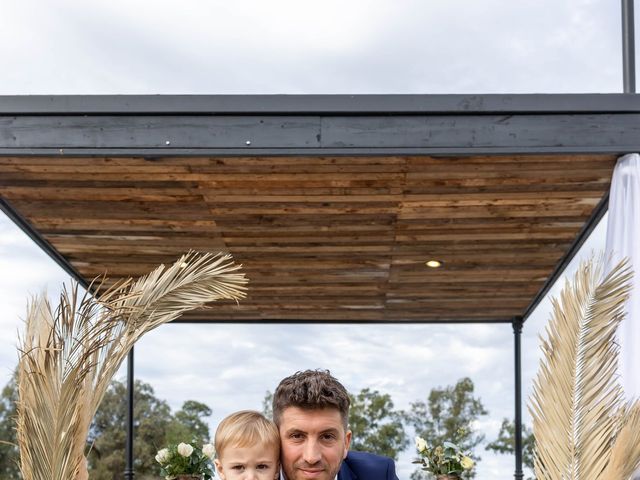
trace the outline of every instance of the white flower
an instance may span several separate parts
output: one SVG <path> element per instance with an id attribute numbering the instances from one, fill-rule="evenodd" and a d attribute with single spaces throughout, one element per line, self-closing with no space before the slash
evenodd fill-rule
<path id="1" fill-rule="evenodd" d="M 417 449 L 420 453 L 424 452 L 427 448 L 428 446 L 426 440 L 416 435 L 415 440 L 415 444 Z"/>
<path id="2" fill-rule="evenodd" d="M 463 457 L 460 461 L 462 467 L 467 470 L 472 468 L 474 465 L 474 461 L 470 458 L 467 456 L 463 456 Z"/>
<path id="3" fill-rule="evenodd" d="M 177 450 L 180 455 L 184 457 L 188 457 L 192 454 L 193 450 L 193 447 L 189 444 L 184 443 L 180 443 L 177 447 Z"/>
<path id="4" fill-rule="evenodd" d="M 209 458 L 213 460 L 215 455 L 215 448 L 213 444 L 209 443 L 204 445 L 203 444 L 202 450 L 203 454 Z"/>
<path id="5" fill-rule="evenodd" d="M 165 463 L 169 458 L 169 451 L 167 448 L 163 448 L 157 452 L 157 454 L 155 457 L 156 461 L 161 464 Z"/>

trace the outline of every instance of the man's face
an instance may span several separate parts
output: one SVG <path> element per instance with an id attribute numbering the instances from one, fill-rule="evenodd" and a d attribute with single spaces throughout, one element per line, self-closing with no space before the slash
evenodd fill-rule
<path id="1" fill-rule="evenodd" d="M 351 431 L 345 431 L 340 413 L 337 409 L 330 408 L 305 410 L 297 407 L 288 407 L 282 413 L 280 420 L 279 431 L 281 439 L 281 455 L 282 467 L 286 476 L 287 480 L 334 480 L 340 468 L 341 463 L 347 454 L 351 438 Z"/>

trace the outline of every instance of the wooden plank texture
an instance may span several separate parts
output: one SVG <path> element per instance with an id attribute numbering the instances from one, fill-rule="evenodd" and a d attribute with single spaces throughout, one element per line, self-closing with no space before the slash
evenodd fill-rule
<path id="1" fill-rule="evenodd" d="M 453 157 L 395 156 L 189 157 L 0 157 L 0 195 L 88 280 L 107 271 L 112 280 L 144 274 L 158 264 L 170 262 L 189 249 L 231 252 L 250 278 L 248 298 L 239 304 L 222 302 L 214 308 L 189 314 L 185 320 L 428 321 L 508 320 L 523 313 L 607 191 L 616 157 L 611 155 L 509 155 Z M 362 118 L 362 136 L 367 137 L 371 121 L 394 130 L 398 141 L 447 143 L 445 129 L 465 128 L 464 124 L 443 118 L 418 128 L 407 120 Z M 312 122 L 296 117 L 310 142 L 340 143 L 340 121 L 322 127 L 332 134 L 318 139 Z M 138 136 L 141 147 L 161 142 L 151 126 L 138 118 L 131 129 L 149 128 L 149 136 Z M 238 142 L 242 138 L 230 131 L 230 137 L 213 136 L 207 142 Z M 428 269 L 424 263 L 432 257 L 445 263 L 439 270 Z M 17 130 L 19 135 L 39 126 L 34 118 Z M 78 119 L 63 117 L 60 125 L 85 127 Z M 55 131 L 40 139 L 43 145 L 57 142 Z M 507 128 L 511 120 L 506 118 L 491 128 Z M 95 131 L 93 141 L 111 134 Z M 274 133 L 280 124 L 272 124 L 264 131 Z M 204 123 L 215 126 L 215 118 Z"/>
<path id="2" fill-rule="evenodd" d="M 306 152 L 339 151 L 349 155 L 348 149 L 408 151 L 419 148 L 428 152 L 465 151 L 480 153 L 499 151 L 514 152 L 535 149 L 562 151 L 635 151 L 640 137 L 640 113 L 632 113 L 492 114 L 444 115 L 372 115 L 360 116 L 338 115 L 228 115 L 221 116 L 197 115 L 138 115 L 130 116 L 108 115 L 89 116 L 77 115 L 39 115 L 0 116 L 0 151 L 6 154 L 12 151 L 45 149 L 53 152 L 70 150 L 100 152 L 141 150 L 150 155 L 165 149 L 169 156 L 184 150 L 195 153 L 199 150 L 226 151 L 241 155 L 258 155 L 251 150 L 279 152 L 305 156 Z"/>

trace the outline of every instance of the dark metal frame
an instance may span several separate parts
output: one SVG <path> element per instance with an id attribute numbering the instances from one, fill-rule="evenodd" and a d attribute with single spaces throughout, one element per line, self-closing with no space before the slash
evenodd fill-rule
<path id="1" fill-rule="evenodd" d="M 79 273 L 67 259 L 63 256 L 45 239 L 16 211 L 4 199 L 0 198 L 0 210 L 4 213 L 43 251 L 57 264 L 67 273 L 72 277 L 84 288 L 88 288 L 89 284 Z"/>
<path id="2" fill-rule="evenodd" d="M 0 136 L 0 155 L 141 156 L 150 159 L 160 156 L 226 155 L 231 156 L 330 155 L 449 155 L 547 153 L 621 153 L 640 150 L 640 99 L 633 94 L 563 95 L 443 95 L 285 96 L 176 96 L 20 97 L 0 97 L 0 129 L 9 132 Z M 120 113 L 113 110 L 126 105 Z"/>
<path id="3" fill-rule="evenodd" d="M 124 478 L 127 480 L 131 480 L 135 477 L 134 464 L 134 453 L 133 449 L 134 443 L 134 395 L 135 389 L 134 356 L 134 348 L 133 345 L 127 357 L 127 416 L 125 453 L 126 463 L 124 474 Z"/>
<path id="4" fill-rule="evenodd" d="M 360 109 L 329 114 L 302 111 L 320 100 L 301 97 L 279 97 L 285 104 L 278 110 L 272 104 L 274 97 L 254 97 L 256 104 L 251 110 L 244 97 L 204 97 L 198 105 L 221 104 L 225 113 L 211 112 L 207 115 L 186 114 L 183 109 L 169 112 L 166 105 L 182 99 L 192 103 L 194 97 L 167 98 L 154 97 L 160 103 L 154 116 L 147 117 L 148 110 L 154 110 L 149 97 L 24 97 L 25 107 L 18 113 L 15 98 L 9 102 L 11 113 L 0 114 L 0 134 L 4 124 L 10 129 L 31 122 L 30 140 L 0 135 L 0 155 L 114 155 L 155 156 L 224 154 L 229 155 L 291 155 L 300 154 L 377 155 L 410 153 L 463 155 L 468 154 L 576 152 L 621 154 L 640 148 L 640 98 L 633 95 L 609 94 L 605 95 L 496 96 L 475 96 L 471 98 L 456 96 L 437 98 L 432 105 L 429 97 L 409 96 L 414 109 L 410 115 L 404 98 L 350 97 L 353 104 L 360 104 Z M 212 126 L 221 131 L 241 118 L 252 117 L 250 128 L 258 128 L 265 120 L 279 126 L 289 125 L 301 116 L 314 119 L 321 138 L 323 125 L 337 119 L 351 132 L 344 145 L 306 147 L 300 144 L 287 148 L 254 149 L 249 145 L 202 146 L 196 149 L 176 147 L 170 143 L 163 148 L 127 144 L 131 139 L 131 131 L 118 129 L 120 138 L 109 138 L 102 133 L 123 119 L 136 117 L 142 114 L 146 118 L 142 128 L 154 125 L 161 139 L 188 117 L 189 121 L 217 118 Z M 605 197 L 550 277 L 523 314 L 509 322 L 490 318 L 464 322 L 454 319 L 437 321 L 396 319 L 385 323 L 510 323 L 514 329 L 515 479 L 522 480 L 522 448 L 521 335 L 523 323 L 565 268 L 606 211 L 608 201 Z M 461 119 L 471 119 L 457 140 L 491 125 L 483 139 L 495 137 L 493 142 L 476 144 L 478 136 L 474 135 L 474 141 L 465 140 L 460 148 L 453 138 L 452 146 L 431 145 L 423 121 L 433 116 L 425 111 L 437 112 L 439 120 L 452 130 Z M 0 208 L 66 271 L 87 286 L 69 261 L 59 254 L 8 202 L 0 200 Z M 126 480 L 133 480 L 133 400 L 134 364 L 132 351 L 128 358 L 128 415 Z M 413 139 L 423 143 L 416 147 L 379 147 L 380 143 L 389 142 L 405 128 L 415 128 L 417 133 Z M 574 144 L 568 145 L 556 141 L 562 136 L 554 133 L 569 124 L 574 128 Z M 118 105 L 126 99 L 131 110 L 119 115 L 106 108 L 110 98 Z M 44 145 L 36 134 L 53 128 L 58 145 Z M 301 324 L 307 321 L 273 320 L 257 320 L 212 323 L 268 323 Z M 367 118 L 383 104 L 392 109 L 367 125 Z M 68 102 L 72 105 L 70 111 L 46 111 L 50 102 L 57 108 Z M 548 113 L 547 108 L 553 104 L 565 104 L 569 111 Z M 338 107 L 344 99 L 340 96 L 328 96 L 326 105 Z M 522 137 L 536 127 L 539 132 L 553 132 L 553 138 L 545 135 Z M 321 323 L 372 323 L 344 319 Z M 234 100 L 239 102 L 238 110 L 247 110 L 247 114 L 230 109 Z M 365 135 L 374 145 L 362 146 L 361 135 Z M 623 125 L 628 136 L 623 137 L 619 131 Z M 83 121 L 89 117 L 94 121 L 89 126 Z M 253 114 L 254 110 L 262 110 L 263 116 Z M 447 105 L 452 109 L 447 112 L 440 110 Z M 116 149 L 110 147 L 114 141 L 120 146 Z M 511 140 L 509 147 L 500 146 Z M 33 141 L 41 141 L 34 149 Z M 393 126 L 394 119 L 402 124 Z M 635 128 L 638 134 L 629 134 Z"/>
<path id="5" fill-rule="evenodd" d="M 607 192 L 592 213 L 591 217 L 578 234 L 569 248 L 560 260 L 552 273 L 547 279 L 530 304 L 525 310 L 523 314 L 523 321 L 526 321 L 546 295 L 578 252 L 584 243 L 589 237 L 607 211 L 609 198 L 609 193 Z"/>
<path id="6" fill-rule="evenodd" d="M 522 317 L 515 317 L 512 322 L 514 337 L 514 409 L 515 413 L 514 417 L 515 433 L 514 431 L 515 469 L 514 478 L 517 480 L 522 480 L 524 475 L 523 472 L 523 450 L 522 427 L 522 390 L 521 341 L 522 331 L 524 320 Z"/>
<path id="7" fill-rule="evenodd" d="M 202 116 L 255 115 L 302 115 L 313 114 L 342 116 L 399 115 L 403 114 L 414 115 L 504 114 L 615 113 L 637 113 L 640 101 L 632 95 L 610 94 L 445 94 L 425 95 L 421 94 L 305 95 L 60 95 L 0 96 L 0 116 L 54 116 L 58 117 L 79 115 L 100 116 L 152 116 L 187 115 Z M 625 4 L 631 0 L 622 0 Z"/>
<path id="8" fill-rule="evenodd" d="M 622 38 L 623 90 L 624 93 L 636 93 L 635 55 L 635 43 L 634 20 L 634 0 L 621 0 L 622 22 Z"/>

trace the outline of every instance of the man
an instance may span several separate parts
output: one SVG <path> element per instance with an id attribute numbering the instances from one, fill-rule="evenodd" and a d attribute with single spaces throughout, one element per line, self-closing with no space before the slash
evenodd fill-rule
<path id="1" fill-rule="evenodd" d="M 283 379 L 278 386 L 273 397 L 273 416 L 280 433 L 282 470 L 286 480 L 397 480 L 393 459 L 362 452 L 348 452 L 352 433 L 348 428 L 348 418 L 350 402 L 346 389 L 328 371 L 308 370 Z"/>

